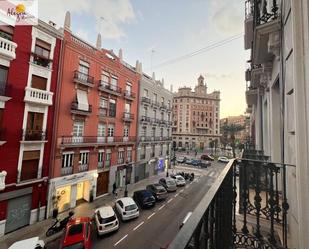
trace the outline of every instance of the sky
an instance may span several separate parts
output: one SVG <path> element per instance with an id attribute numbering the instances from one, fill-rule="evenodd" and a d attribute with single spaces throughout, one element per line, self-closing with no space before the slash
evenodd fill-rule
<path id="1" fill-rule="evenodd" d="M 156 79 L 164 79 L 165 87 L 169 89 L 172 84 L 174 93 L 180 87 L 189 85 L 193 89 L 196 84 L 199 74 L 204 76 L 209 92 L 220 89 L 221 95 L 221 118 L 228 116 L 244 114 L 245 108 L 245 61 L 248 56 L 244 49 L 243 41 L 244 1 L 234 0 L 39 0 L 39 17 L 46 21 L 50 20 L 56 23 L 59 27 L 63 27 L 65 12 L 71 11 L 71 31 L 95 46 L 97 34 L 102 33 L 102 46 L 107 49 L 112 49 L 117 54 L 122 47 L 124 60 L 134 66 L 137 60 L 142 62 L 143 71 L 151 76 L 155 72 Z M 185 59 L 162 65 L 163 63 L 217 43 L 234 36 L 239 37 L 223 45 Z"/>

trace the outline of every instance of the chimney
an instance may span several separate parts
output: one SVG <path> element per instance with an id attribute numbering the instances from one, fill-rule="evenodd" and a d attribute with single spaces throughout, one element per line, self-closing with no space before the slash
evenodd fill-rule
<path id="1" fill-rule="evenodd" d="M 140 66 L 138 59 L 136 62 L 136 66 L 135 67 L 137 72 L 140 72 L 139 68 Z"/>
<path id="2" fill-rule="evenodd" d="M 118 56 L 121 62 L 123 61 L 123 52 L 121 48 L 120 47 Z"/>
<path id="3" fill-rule="evenodd" d="M 102 46 L 102 40 L 100 32 L 97 37 L 96 46 L 97 49 L 100 50 Z"/>
<path id="4" fill-rule="evenodd" d="M 71 25 L 71 16 L 69 11 L 67 11 L 65 15 L 65 17 L 64 28 L 69 31 L 70 31 Z"/>
<path id="5" fill-rule="evenodd" d="M 153 72 L 152 75 L 152 79 L 155 80 L 155 72 Z"/>
<path id="6" fill-rule="evenodd" d="M 139 68 L 140 72 L 138 73 L 143 74 L 142 66 L 142 62 L 139 63 Z"/>

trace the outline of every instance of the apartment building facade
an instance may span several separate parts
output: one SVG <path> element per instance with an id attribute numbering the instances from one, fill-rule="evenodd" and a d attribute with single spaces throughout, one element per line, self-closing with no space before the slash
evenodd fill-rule
<path id="1" fill-rule="evenodd" d="M 137 98 L 139 74 L 129 65 L 123 61 L 121 57 L 116 56 L 113 52 L 101 48 L 101 38 L 98 34 L 96 48 L 74 35 L 70 29 L 70 12 L 66 16 L 64 28 L 64 42 L 63 55 L 61 59 L 62 65 L 58 100 L 57 105 L 57 115 L 54 128 L 54 135 L 57 139 L 54 145 L 52 158 L 53 166 L 49 188 L 49 198 L 48 215 L 52 214 L 54 208 L 60 212 L 74 207 L 83 201 L 90 201 L 111 191 L 114 182 L 120 187 L 124 186 L 126 182 L 130 183 L 133 178 L 132 170 L 135 157 L 136 125 L 137 111 Z"/>
<path id="2" fill-rule="evenodd" d="M 62 36 L 54 27 L 39 20 L 38 26 L 16 26 L 4 25 L 0 26 L 0 129 L 1 133 L 0 152 L 0 172 L 5 172 L 1 178 L 2 186 L 0 190 L 0 236 L 17 229 L 36 222 L 45 218 L 48 183 L 50 153 L 52 137 L 52 126 L 54 111 L 54 105 L 57 83 L 60 51 Z"/>
<path id="3" fill-rule="evenodd" d="M 249 141 L 250 139 L 250 120 L 248 116 L 244 115 L 241 115 L 237 116 L 231 116 L 224 118 L 220 120 L 220 126 L 222 135 L 224 136 L 224 132 L 223 127 L 226 125 L 234 125 L 242 127 L 242 130 L 239 131 L 235 133 L 235 139 L 236 143 L 243 143 L 243 144 Z"/>
<path id="4" fill-rule="evenodd" d="M 164 80 L 160 81 L 155 79 L 155 74 L 151 77 L 145 74 L 142 74 L 140 82 L 139 93 L 139 103 L 138 126 L 138 136 L 137 161 L 135 168 L 135 181 L 137 181 L 159 173 L 170 167 L 172 139 L 171 131 L 172 117 L 172 98 L 173 100 L 172 92 L 164 88 Z"/>
<path id="5" fill-rule="evenodd" d="M 255 144 L 256 149 L 261 150 L 270 157 L 270 161 L 281 163 L 287 165 L 285 174 L 287 183 L 286 187 L 289 206 L 285 206 L 288 216 L 288 238 L 289 248 L 297 248 L 304 249 L 308 247 L 309 241 L 307 234 L 309 227 L 309 195 L 308 190 L 309 174 L 308 170 L 309 160 L 309 127 L 308 123 L 309 117 L 309 86 L 308 82 L 309 70 L 309 23 L 308 19 L 309 3 L 303 0 L 295 1 L 284 0 L 280 1 L 248 1 L 246 3 L 245 28 L 245 49 L 251 49 L 251 56 L 246 74 L 247 85 L 246 98 L 248 106 L 247 111 L 250 115 L 251 133 L 252 140 Z"/>
<path id="6" fill-rule="evenodd" d="M 187 150 L 203 149 L 209 147 L 209 142 L 217 139 L 219 142 L 220 134 L 220 91 L 213 91 L 212 93 L 208 93 L 206 84 L 203 76 L 199 76 L 197 85 L 193 92 L 190 87 L 179 88 L 177 93 L 173 93 L 173 118 L 172 129 L 173 141 L 176 141 L 177 148 L 184 148 Z"/>

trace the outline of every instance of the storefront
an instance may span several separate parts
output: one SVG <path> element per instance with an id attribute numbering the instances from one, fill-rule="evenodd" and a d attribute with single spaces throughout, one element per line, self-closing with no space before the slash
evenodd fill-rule
<path id="1" fill-rule="evenodd" d="M 165 169 L 166 159 L 164 158 L 159 158 L 157 162 L 157 166 L 156 169 L 157 173 L 155 174 L 157 174 L 164 171 Z"/>
<path id="2" fill-rule="evenodd" d="M 148 174 L 146 176 L 146 163 L 142 163 L 136 166 L 135 167 L 135 182 L 137 182 L 141 180 L 146 178 Z"/>
<path id="3" fill-rule="evenodd" d="M 118 167 L 115 166 L 110 168 L 109 179 L 110 179 L 109 184 L 109 192 L 113 191 L 112 190 L 112 186 L 115 181 L 117 188 L 124 188 L 126 184 L 128 184 L 133 183 L 134 179 L 133 168 L 132 162 L 131 164 L 118 166 Z"/>
<path id="4" fill-rule="evenodd" d="M 88 202 L 92 200 L 96 197 L 96 192 L 97 180 L 98 176 L 97 171 L 90 171 L 86 172 L 77 174 L 71 176 L 55 178 L 51 180 L 50 184 L 49 193 L 48 213 L 51 217 L 53 209 L 58 208 L 58 212 L 62 212 L 75 207 L 79 204 L 83 202 Z"/>

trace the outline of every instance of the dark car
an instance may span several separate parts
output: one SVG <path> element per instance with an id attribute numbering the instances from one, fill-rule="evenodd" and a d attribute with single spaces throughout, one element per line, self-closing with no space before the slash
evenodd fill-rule
<path id="1" fill-rule="evenodd" d="M 211 162 L 209 161 L 201 161 L 199 165 L 201 168 L 206 168 L 210 166 L 211 166 Z"/>
<path id="2" fill-rule="evenodd" d="M 155 202 L 156 202 L 155 198 L 150 191 L 146 190 L 139 190 L 134 192 L 133 197 L 134 200 L 140 207 L 145 208 L 151 207 L 155 206 Z"/>
<path id="3" fill-rule="evenodd" d="M 160 184 L 159 183 L 155 183 L 155 184 L 148 185 L 146 188 L 146 190 L 150 191 L 157 201 L 158 200 L 163 200 L 167 198 L 167 192 L 165 188 Z"/>
<path id="4" fill-rule="evenodd" d="M 212 156 L 205 154 L 203 155 L 201 155 L 201 160 L 214 161 L 214 158 Z"/>
<path id="5" fill-rule="evenodd" d="M 196 166 L 200 166 L 200 165 L 202 162 L 203 161 L 196 159 L 194 159 L 191 161 L 191 165 Z"/>

